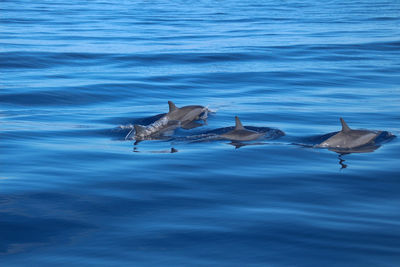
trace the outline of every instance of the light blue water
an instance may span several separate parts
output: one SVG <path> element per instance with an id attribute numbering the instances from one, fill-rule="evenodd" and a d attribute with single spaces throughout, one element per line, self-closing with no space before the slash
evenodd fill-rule
<path id="1" fill-rule="evenodd" d="M 400 1 L 395 1 L 232 1 L 52 1 L 0 1 L 0 12 L 0 265 L 5 266 L 372 266 L 400 266 L 400 143 L 397 137 L 371 153 L 355 153 L 340 156 L 332 151 L 298 146 L 291 143 L 305 143 L 340 129 L 339 117 L 343 117 L 351 127 L 387 131 L 400 136 Z M 129 125 L 148 121 L 151 116 L 167 112 L 169 99 L 178 106 L 204 105 L 216 112 L 208 117 L 208 125 L 188 131 L 179 129 L 172 139 L 145 141 L 134 146 L 132 141 L 124 141 Z M 191 142 L 180 139 L 234 125 L 234 115 L 240 117 L 245 126 L 278 128 L 286 133 L 283 137 L 255 142 L 237 149 L 226 141 Z"/>

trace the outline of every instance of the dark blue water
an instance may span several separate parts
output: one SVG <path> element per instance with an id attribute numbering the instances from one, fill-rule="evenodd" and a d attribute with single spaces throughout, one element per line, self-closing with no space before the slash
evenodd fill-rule
<path id="1" fill-rule="evenodd" d="M 373 152 L 340 155 L 332 151 L 293 144 L 314 141 L 326 134 L 340 130 L 339 117 L 343 117 L 351 127 L 387 131 L 400 137 L 400 1 L 382 1 L 195 1 L 19 1 L 0 1 L 0 80 L 0 266 L 299 266 L 400 266 L 400 142 L 398 137 L 383 143 Z M 168 111 L 167 100 L 173 100 L 177 106 L 205 105 L 215 112 L 208 117 L 208 125 L 187 131 L 179 128 L 171 138 L 140 142 L 123 140 L 131 125 Z M 284 130 L 285 136 L 236 147 L 223 140 L 191 140 L 190 136 L 232 126 L 237 114 L 244 124 L 259 129 L 270 128 Z"/>

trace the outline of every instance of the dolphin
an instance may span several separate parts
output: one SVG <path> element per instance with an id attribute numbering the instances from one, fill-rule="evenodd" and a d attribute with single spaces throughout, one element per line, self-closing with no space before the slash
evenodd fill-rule
<path id="1" fill-rule="evenodd" d="M 248 141 L 255 140 L 259 138 L 264 135 L 264 133 L 260 133 L 255 131 L 244 128 L 241 122 L 237 116 L 235 116 L 235 127 L 233 130 L 221 135 L 220 134 L 220 138 L 235 141 Z"/>
<path id="2" fill-rule="evenodd" d="M 192 105 L 186 106 L 179 108 L 171 101 L 168 101 L 169 107 L 169 111 L 167 115 L 168 116 L 170 120 L 176 120 L 180 122 L 182 128 L 187 129 L 191 129 L 197 127 L 202 126 L 202 124 L 196 124 L 194 121 L 202 119 L 204 122 L 207 117 L 208 113 L 208 109 L 206 107 L 198 105 Z"/>
<path id="3" fill-rule="evenodd" d="M 342 118 L 340 118 L 341 124 L 343 129 L 332 136 L 316 146 L 316 147 L 333 149 L 352 150 L 365 146 L 375 145 L 375 140 L 383 131 L 361 130 L 354 130 L 350 128 Z"/>
<path id="4" fill-rule="evenodd" d="M 129 132 L 125 139 L 132 139 L 141 140 L 147 139 L 155 136 L 159 136 L 166 132 L 175 130 L 177 128 L 181 127 L 185 129 L 190 129 L 204 125 L 194 121 L 201 119 L 205 121 L 207 117 L 208 111 L 206 107 L 198 105 L 191 105 L 178 108 L 172 101 L 168 101 L 169 107 L 169 112 L 164 115 L 156 121 L 146 126 L 135 124 L 133 129 Z"/>

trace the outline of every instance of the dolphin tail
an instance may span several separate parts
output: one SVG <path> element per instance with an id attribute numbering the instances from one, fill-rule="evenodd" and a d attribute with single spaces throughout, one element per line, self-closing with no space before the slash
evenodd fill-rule
<path id="1" fill-rule="evenodd" d="M 178 109 L 175 104 L 171 101 L 168 101 L 169 107 L 169 113 L 173 111 Z"/>
<path id="2" fill-rule="evenodd" d="M 239 116 L 235 116 L 235 130 L 239 130 L 244 129 L 244 128 L 241 122 L 238 117 Z"/>
<path id="3" fill-rule="evenodd" d="M 342 130 L 340 131 L 347 132 L 351 130 L 350 128 L 344 120 L 343 118 L 340 118 L 341 123 L 342 127 Z"/>

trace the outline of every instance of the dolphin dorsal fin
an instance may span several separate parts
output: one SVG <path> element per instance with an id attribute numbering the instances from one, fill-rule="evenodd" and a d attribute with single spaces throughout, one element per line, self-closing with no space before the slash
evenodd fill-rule
<path id="1" fill-rule="evenodd" d="M 347 132 L 351 130 L 350 128 L 344 120 L 345 119 L 341 118 L 340 119 L 342 126 L 342 130 L 340 131 L 344 132 Z"/>
<path id="2" fill-rule="evenodd" d="M 171 101 L 168 101 L 169 107 L 169 113 L 173 111 L 178 109 L 175 104 Z"/>
<path id="3" fill-rule="evenodd" d="M 235 116 L 235 130 L 239 130 L 244 129 L 244 128 L 241 122 L 237 116 Z"/>

